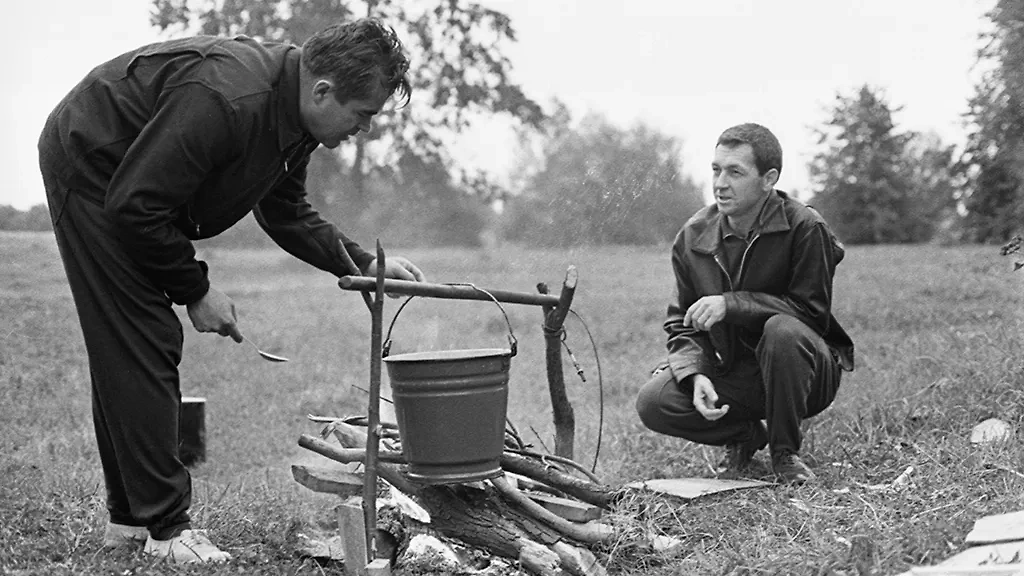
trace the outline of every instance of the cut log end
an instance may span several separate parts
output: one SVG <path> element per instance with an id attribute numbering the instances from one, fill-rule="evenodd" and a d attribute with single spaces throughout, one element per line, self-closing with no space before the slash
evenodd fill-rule
<path id="1" fill-rule="evenodd" d="M 574 265 L 570 265 L 567 270 L 566 275 L 563 286 L 570 289 L 575 289 L 577 285 L 578 277 L 578 273 L 577 269 Z"/>
<path id="2" fill-rule="evenodd" d="M 291 469 L 294 480 L 314 492 L 335 494 L 344 498 L 359 495 L 363 487 L 363 476 L 345 471 L 323 467 L 300 465 L 292 465 Z"/>
<path id="3" fill-rule="evenodd" d="M 366 565 L 365 570 L 366 576 L 391 576 L 391 567 L 389 562 L 384 559 L 377 559 Z"/>
<path id="4" fill-rule="evenodd" d="M 562 576 L 565 574 L 561 569 L 561 560 L 557 553 L 542 545 L 531 540 L 525 539 L 521 539 L 516 544 L 519 548 L 518 560 L 523 567 L 541 576 Z"/>

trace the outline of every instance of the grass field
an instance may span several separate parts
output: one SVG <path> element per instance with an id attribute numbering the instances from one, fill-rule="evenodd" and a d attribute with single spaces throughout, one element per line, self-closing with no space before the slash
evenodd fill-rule
<path id="1" fill-rule="evenodd" d="M 684 541 L 686 550 L 672 559 L 649 558 L 624 549 L 605 555 L 610 572 L 622 574 L 896 574 L 913 565 L 934 563 L 957 552 L 974 521 L 982 516 L 1024 509 L 1024 289 L 1024 275 L 993 247 L 914 247 L 851 248 L 837 276 L 834 311 L 858 344 L 858 370 L 845 376 L 836 404 L 808 425 L 805 455 L 821 478 L 816 484 L 726 494 L 675 505 L 674 520 L 657 528 Z M 278 252 L 205 250 L 213 282 L 238 303 L 241 329 L 265 349 L 293 359 L 279 366 L 261 362 L 250 348 L 216 336 L 196 334 L 184 316 L 186 347 L 182 371 L 182 393 L 207 397 L 208 461 L 194 470 L 194 519 L 236 557 L 226 567 L 180 568 L 129 552 L 107 553 L 100 548 L 105 513 L 102 479 L 92 433 L 88 370 L 80 331 L 51 234 L 0 233 L 0 571 L 4 574 L 342 574 L 340 564 L 318 564 L 294 553 L 297 534 L 310 528 L 331 529 L 333 500 L 300 487 L 290 478 L 289 463 L 318 457 L 296 446 L 299 433 L 316 433 L 306 413 L 337 416 L 364 413 L 369 369 L 369 316 L 357 294 L 339 291 L 333 279 Z M 715 452 L 643 430 L 633 413 L 633 398 L 649 369 L 663 355 L 662 319 L 671 288 L 666 247 L 536 251 L 507 246 L 486 253 L 469 250 L 391 251 L 413 258 L 436 282 L 472 282 L 479 286 L 531 292 L 540 280 L 557 289 L 569 264 L 578 266 L 580 278 L 574 306 L 596 338 L 603 376 L 605 417 L 597 472 L 610 484 L 655 477 L 706 476 Z M 504 323 L 493 304 L 418 299 L 408 306 L 395 326 L 395 351 L 504 345 Z M 531 442 L 551 446 L 552 426 L 547 398 L 539 308 L 507 306 L 520 345 L 512 364 L 510 418 Z M 567 341 L 588 374 L 585 386 L 565 367 L 578 424 L 576 460 L 591 465 L 598 437 L 598 395 L 595 358 L 581 323 L 570 316 Z M 973 425 L 994 415 L 1010 422 L 1019 430 L 1013 441 L 984 448 L 967 441 Z M 898 490 L 880 490 L 911 466 L 910 483 Z M 389 299 L 385 313 L 388 321 L 398 302 Z"/>

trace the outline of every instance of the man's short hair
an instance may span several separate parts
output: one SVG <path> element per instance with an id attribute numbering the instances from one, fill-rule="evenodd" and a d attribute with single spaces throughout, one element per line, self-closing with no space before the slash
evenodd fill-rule
<path id="1" fill-rule="evenodd" d="M 756 166 L 762 176 L 774 167 L 781 175 L 782 163 L 782 150 L 780 142 L 772 132 L 764 126 L 754 123 L 744 123 L 726 129 L 719 137 L 716 146 L 721 145 L 731 148 L 744 144 L 748 144 L 752 147 Z"/>
<path id="2" fill-rule="evenodd" d="M 408 77 L 409 59 L 400 40 L 393 29 L 372 18 L 363 18 L 350 22 L 332 25 L 316 33 L 302 45 L 302 63 L 312 74 L 332 78 L 336 87 L 336 98 L 341 104 L 353 99 L 368 99 L 378 90 L 383 90 L 389 97 L 396 94 L 407 103 L 411 95 L 412 89 Z"/>

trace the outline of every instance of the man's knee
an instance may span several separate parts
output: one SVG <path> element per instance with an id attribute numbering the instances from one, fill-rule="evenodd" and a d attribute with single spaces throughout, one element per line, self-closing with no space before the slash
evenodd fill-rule
<path id="1" fill-rule="evenodd" d="M 656 373 L 643 385 L 638 393 L 635 405 L 636 411 L 643 425 L 653 431 L 664 434 L 676 435 L 681 413 L 685 411 L 685 406 L 680 405 L 685 400 L 672 374 L 671 370 L 667 368 Z"/>
<path id="2" fill-rule="evenodd" d="M 662 390 L 665 384 L 665 380 L 662 376 L 663 372 L 654 376 L 643 385 L 637 395 L 635 406 L 636 411 L 640 419 L 644 426 L 655 431 L 659 431 L 660 423 L 664 420 L 662 404 L 660 400 Z"/>
<path id="3" fill-rule="evenodd" d="M 765 323 L 763 331 L 763 339 L 782 341 L 793 341 L 815 334 L 806 324 L 794 317 L 786 314 L 776 314 L 768 319 Z"/>
<path id="4" fill-rule="evenodd" d="M 645 427 L 657 433 L 694 440 L 691 433 L 702 431 L 715 426 L 715 422 L 706 420 L 694 408 L 692 404 L 691 392 L 677 383 L 670 370 L 666 370 L 653 375 L 638 393 L 635 406 L 638 416 Z"/>
<path id="5" fill-rule="evenodd" d="M 782 353 L 787 354 L 800 350 L 812 350 L 816 347 L 815 340 L 820 338 L 811 328 L 795 317 L 783 314 L 776 314 L 765 322 L 758 348 L 758 355 Z"/>

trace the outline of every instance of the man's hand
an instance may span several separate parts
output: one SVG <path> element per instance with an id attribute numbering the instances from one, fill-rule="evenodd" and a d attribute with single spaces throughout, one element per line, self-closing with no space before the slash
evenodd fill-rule
<path id="1" fill-rule="evenodd" d="M 405 258 L 401 257 L 389 257 L 385 259 L 385 269 L 384 274 L 385 278 L 421 282 L 425 281 L 425 276 L 416 265 Z M 365 273 L 368 276 L 376 276 L 377 270 L 377 261 L 375 257 L 367 266 Z"/>
<path id="2" fill-rule="evenodd" d="M 196 302 L 187 306 L 188 315 L 194 326 L 198 332 L 214 332 L 222 336 L 230 336 L 234 341 L 239 343 L 243 341 L 243 337 L 237 326 L 237 320 L 234 303 L 227 295 L 211 287 L 205 296 Z"/>
<path id="3" fill-rule="evenodd" d="M 712 295 L 700 298 L 689 307 L 686 312 L 683 321 L 684 326 L 691 326 L 698 330 L 707 331 L 725 317 L 726 311 L 726 307 L 725 300 L 723 295 Z"/>
<path id="4" fill-rule="evenodd" d="M 715 405 L 718 400 L 718 396 L 712 383 L 708 377 L 702 374 L 695 374 L 692 376 L 693 392 L 693 404 L 696 409 L 706 420 L 713 421 L 720 419 L 729 411 L 729 404 L 716 409 Z"/>

